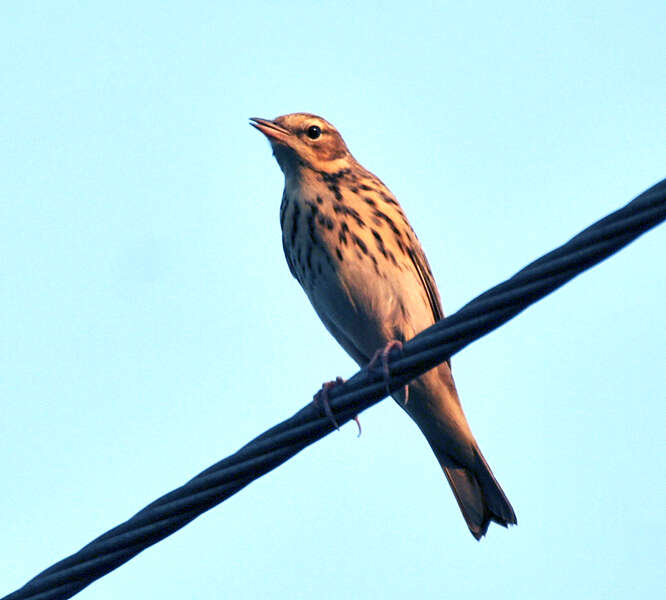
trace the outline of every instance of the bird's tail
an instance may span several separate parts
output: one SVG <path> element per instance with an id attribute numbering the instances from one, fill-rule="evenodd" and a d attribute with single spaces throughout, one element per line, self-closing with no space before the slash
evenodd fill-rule
<path id="1" fill-rule="evenodd" d="M 517 524 L 516 516 L 512 507 L 485 460 L 479 449 L 475 447 L 474 451 L 476 460 L 473 468 L 468 468 L 456 463 L 453 459 L 441 450 L 432 447 L 451 487 L 462 513 L 473 536 L 478 540 L 486 533 L 489 524 L 492 520 L 505 527 L 511 524 Z"/>
<path id="2" fill-rule="evenodd" d="M 461 511 L 473 536 L 478 540 L 485 534 L 491 521 L 505 526 L 518 523 L 514 511 L 478 447 L 463 412 L 448 363 L 444 363 L 409 383 L 408 397 L 401 391 L 392 395 L 412 418 L 426 438 L 443 470 L 455 496 Z"/>

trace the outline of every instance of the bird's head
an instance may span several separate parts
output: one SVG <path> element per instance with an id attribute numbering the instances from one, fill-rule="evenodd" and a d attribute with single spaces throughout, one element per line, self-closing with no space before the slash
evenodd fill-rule
<path id="1" fill-rule="evenodd" d="M 346 145 L 337 130 L 323 118 L 307 113 L 293 113 L 270 120 L 258 118 L 250 118 L 251 124 L 265 135 L 271 144 L 276 159 L 285 175 L 296 175 L 304 166 L 319 171 L 334 172 L 344 167 L 351 157 Z"/>

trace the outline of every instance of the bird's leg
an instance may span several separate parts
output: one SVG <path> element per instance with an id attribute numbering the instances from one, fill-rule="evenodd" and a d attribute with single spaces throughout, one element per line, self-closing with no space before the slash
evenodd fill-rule
<path id="1" fill-rule="evenodd" d="M 388 342 L 384 347 L 377 350 L 368 364 L 367 368 L 370 370 L 376 369 L 376 363 L 381 361 L 382 373 L 384 377 L 386 386 L 386 390 L 390 395 L 390 389 L 389 384 L 390 376 L 389 355 L 394 348 L 401 350 L 403 349 L 403 343 L 396 339 L 395 339 Z M 404 403 L 406 406 L 409 396 L 409 389 L 406 384 L 404 387 L 404 392 L 405 396 Z"/>
<path id="2" fill-rule="evenodd" d="M 331 421 L 337 430 L 340 429 L 329 404 L 328 399 L 328 392 L 335 387 L 344 383 L 344 379 L 338 376 L 334 381 L 325 382 L 322 387 L 313 397 L 313 403 L 323 409 L 324 413 Z M 361 432 L 361 425 L 357 415 L 352 418 L 356 423 L 358 427 L 358 435 L 360 438 Z"/>

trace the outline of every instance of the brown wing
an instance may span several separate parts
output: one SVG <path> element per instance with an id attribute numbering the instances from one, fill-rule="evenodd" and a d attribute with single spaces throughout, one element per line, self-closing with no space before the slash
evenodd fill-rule
<path id="1" fill-rule="evenodd" d="M 432 312 L 435 323 L 444 317 L 444 315 L 437 287 L 428 262 L 421 248 L 417 246 L 409 249 L 409 255 L 415 268 L 423 287 L 426 292 Z"/>
<path id="2" fill-rule="evenodd" d="M 428 298 L 434 321 L 435 323 L 444 317 L 444 314 L 438 290 L 428 262 L 426 257 L 417 240 L 409 250 L 409 255 Z M 445 362 L 451 367 L 450 359 Z"/>

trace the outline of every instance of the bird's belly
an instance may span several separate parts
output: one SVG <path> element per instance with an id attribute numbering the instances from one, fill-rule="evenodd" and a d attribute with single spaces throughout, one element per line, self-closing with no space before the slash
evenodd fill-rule
<path id="1" fill-rule="evenodd" d="M 395 271 L 392 278 L 378 277 L 373 267 L 365 268 L 357 262 L 352 268 L 325 271 L 306 292 L 320 318 L 329 331 L 359 366 L 364 367 L 378 350 L 394 339 L 402 341 L 408 340 L 433 322 L 427 299 L 421 292 L 421 288 L 415 280 L 410 279 L 410 272 Z M 410 383 L 409 401 L 406 405 L 402 389 L 392 395 L 425 433 L 435 439 L 444 434 L 450 445 L 449 450 L 459 457 L 472 437 L 459 404 L 448 364 L 444 363 Z"/>
<path id="2" fill-rule="evenodd" d="M 372 261 L 367 260 L 344 261 L 335 265 L 336 269 L 324 269 L 315 282 L 305 290 L 316 312 L 334 337 L 360 365 L 364 365 L 375 352 L 392 339 L 407 340 L 434 321 L 420 286 L 413 279 L 411 273 L 398 270 L 378 273 Z"/>

